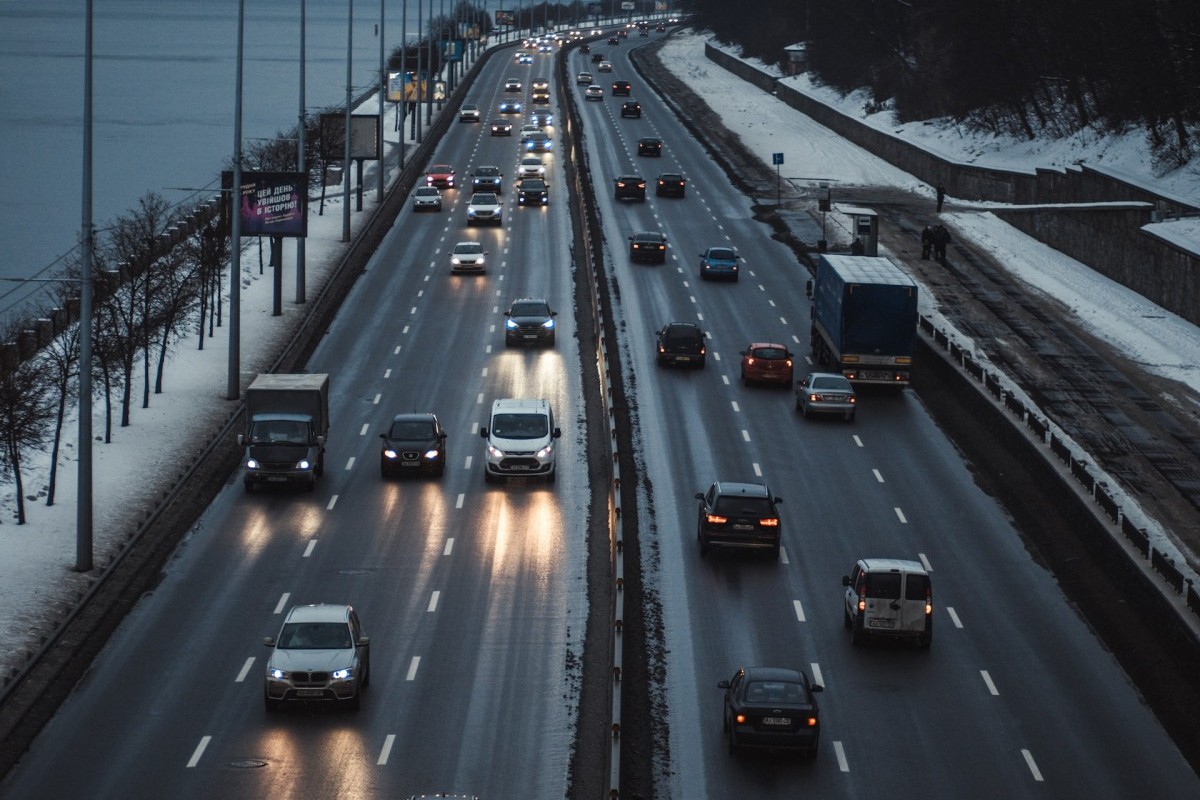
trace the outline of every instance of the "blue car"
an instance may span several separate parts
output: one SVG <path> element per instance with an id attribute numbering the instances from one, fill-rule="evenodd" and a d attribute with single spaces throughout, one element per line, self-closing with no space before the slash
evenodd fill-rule
<path id="1" fill-rule="evenodd" d="M 738 281 L 740 257 L 731 247 L 710 247 L 705 252 L 700 254 L 700 277 L 704 280 L 715 278 L 720 278 L 734 281 Z"/>

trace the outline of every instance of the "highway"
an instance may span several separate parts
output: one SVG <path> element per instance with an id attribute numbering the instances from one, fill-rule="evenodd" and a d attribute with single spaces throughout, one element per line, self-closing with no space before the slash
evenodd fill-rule
<path id="1" fill-rule="evenodd" d="M 499 164 L 507 181 L 502 227 L 466 228 L 467 189 L 449 191 L 441 214 L 403 211 L 307 368 L 332 375 L 330 458 L 315 493 L 245 493 L 236 474 L 179 549 L 156 591 L 145 597 L 0 789 L 3 798 L 254 798 L 403 797 L 424 792 L 469 792 L 487 800 L 603 795 L 601 787 L 572 787 L 570 773 L 587 602 L 586 565 L 590 481 L 582 372 L 575 327 L 571 221 L 561 158 L 549 155 L 551 202 L 546 209 L 517 208 L 511 190 L 520 140 L 488 135 L 506 78 L 550 80 L 552 55 L 523 67 L 502 53 L 488 62 L 465 99 L 485 109 L 480 125 L 453 123 L 432 161 L 453 164 L 462 179 L 480 164 Z M 1104 798 L 1200 796 L 1200 781 L 1109 654 L 1023 543 L 1005 510 L 977 486 L 972 471 L 913 392 L 863 392 L 856 423 L 800 418 L 789 391 L 740 384 L 738 354 L 750 341 L 782 341 L 797 355 L 797 378 L 808 370 L 808 273 L 787 247 L 774 241 L 726 176 L 657 97 L 639 82 L 626 53 L 652 37 L 601 49 L 615 65 L 610 76 L 573 51 L 567 72 L 589 69 L 606 89 L 604 102 L 578 101 L 586 163 L 599 212 L 639 474 L 637 524 L 645 587 L 652 718 L 656 741 L 653 796 L 677 798 L 791 797 Z M 373 677 L 359 713 L 327 707 L 262 708 L 263 637 L 275 635 L 287 607 L 312 602 L 352 603 L 371 638 Z M 749 664 L 800 667 L 821 683 L 821 749 L 815 761 L 726 753 L 718 682 Z M 841 578 L 861 556 L 921 559 L 932 569 L 935 625 L 932 648 L 852 647 L 842 624 Z M 562 427 L 556 483 L 484 484 L 479 433 L 492 398 L 546 397 Z M 697 493 L 716 480 L 766 481 L 782 499 L 783 550 L 779 560 L 717 553 L 701 560 L 695 538 Z M 434 411 L 448 431 L 449 467 L 441 480 L 382 481 L 378 471 L 379 430 L 400 411 Z M 516 296 L 543 296 L 560 312 L 554 349 L 505 349 L 501 313 Z M 711 336 L 703 370 L 656 366 L 653 332 L 669 321 L 695 321 Z M 688 178 L 687 197 L 642 202 L 614 201 L 613 177 L 681 170 Z M 734 244 L 745 260 L 737 283 L 702 283 L 696 270 L 701 249 Z M 448 251 L 468 238 L 485 242 L 490 263 L 483 276 L 450 275 Z M 669 239 L 666 264 L 630 263 L 626 237 L 639 230 L 661 230 Z M 623 120 L 608 85 L 629 79 L 644 116 Z M 641 135 L 665 140 L 661 159 L 635 155 Z"/>

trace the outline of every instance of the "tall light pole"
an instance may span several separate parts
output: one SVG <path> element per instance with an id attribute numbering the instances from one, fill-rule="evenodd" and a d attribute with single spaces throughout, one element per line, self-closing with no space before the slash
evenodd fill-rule
<path id="1" fill-rule="evenodd" d="M 341 241 L 346 242 L 350 241 L 351 228 L 350 221 L 351 142 L 352 82 L 353 0 L 349 0 L 349 9 L 346 88 L 346 103 L 344 135 L 343 182 L 343 228 Z"/>
<path id="2" fill-rule="evenodd" d="M 431 35 L 429 37 L 427 64 L 428 79 L 429 83 L 427 87 L 426 95 L 426 125 L 432 125 L 433 69 L 433 38 L 432 34 L 433 22 L 433 0 L 429 0 L 428 15 L 429 13 L 429 23 Z"/>
<path id="3" fill-rule="evenodd" d="M 92 86 L 93 0 L 87 0 L 85 23 L 85 69 L 84 90 L 82 216 L 81 235 L 82 243 L 80 309 L 79 407 L 78 434 L 79 461 L 78 465 L 76 559 L 75 569 L 83 573 L 93 568 L 92 467 L 92 281 L 93 259 L 92 158 Z"/>
<path id="4" fill-rule="evenodd" d="M 299 75 L 299 120 L 297 154 L 297 171 L 303 174 L 301 185 L 306 194 L 304 209 L 307 210 L 308 175 L 306 152 L 306 0 L 301 0 Z M 305 252 L 305 237 L 296 237 L 296 250 L 297 256 L 296 273 L 295 303 L 306 303 L 305 268 L 306 261 Z"/>
<path id="5" fill-rule="evenodd" d="M 385 96 L 387 89 L 387 75 L 385 69 L 384 49 L 385 27 L 384 0 L 380 0 L 379 45 L 379 64 L 378 68 L 379 80 L 379 93 L 377 131 L 377 139 L 382 147 L 384 132 L 383 124 L 385 105 Z M 382 203 L 384 191 L 385 154 L 381 151 L 381 159 L 378 165 L 377 202 Z"/>
<path id="6" fill-rule="evenodd" d="M 227 400 L 238 400 L 240 395 L 240 242 L 241 228 L 240 213 L 241 197 L 243 69 L 244 33 L 244 10 L 245 0 L 239 0 L 238 10 L 235 103 L 234 126 L 234 158 L 232 184 L 228 200 L 231 224 L 229 343 L 227 386 Z"/>

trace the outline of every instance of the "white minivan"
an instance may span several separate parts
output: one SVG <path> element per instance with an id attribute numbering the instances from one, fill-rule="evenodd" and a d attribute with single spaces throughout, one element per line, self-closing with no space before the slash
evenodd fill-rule
<path id="1" fill-rule="evenodd" d="M 858 645 L 867 638 L 892 638 L 913 640 L 923 648 L 929 648 L 932 638 L 932 588 L 929 573 L 919 562 L 899 559 L 860 559 L 855 565 L 850 575 L 842 577 L 845 593 L 844 624 L 851 632 L 851 643 Z"/>
<path id="2" fill-rule="evenodd" d="M 493 403 L 488 426 L 480 428 L 480 434 L 485 440 L 485 481 L 491 482 L 501 477 L 543 477 L 549 482 L 555 481 L 555 440 L 561 436 L 560 428 L 554 426 L 554 418 L 549 402 L 543 399 L 497 399 Z"/>

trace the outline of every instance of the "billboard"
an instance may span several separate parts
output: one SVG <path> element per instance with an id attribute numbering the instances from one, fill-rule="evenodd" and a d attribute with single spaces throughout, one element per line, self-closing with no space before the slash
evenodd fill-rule
<path id="1" fill-rule="evenodd" d="M 460 62 L 463 60 L 464 42 L 460 39 L 451 39 L 443 42 L 442 49 L 442 57 L 445 62 Z"/>
<path id="2" fill-rule="evenodd" d="M 622 11 L 635 11 L 635 3 L 630 0 L 623 0 L 620 5 Z"/>
<path id="3" fill-rule="evenodd" d="M 305 237 L 307 218 L 307 177 L 305 173 L 243 171 L 239 198 L 241 236 L 272 236 Z M 227 172 L 226 183 L 232 183 L 232 173 Z"/>
<path id="4" fill-rule="evenodd" d="M 381 143 L 379 137 L 379 115 L 351 115 L 350 148 L 350 159 L 377 160 L 381 159 Z M 320 156 L 327 161 L 335 161 L 344 160 L 345 118 L 344 112 L 320 114 L 321 143 Z"/>
<path id="5" fill-rule="evenodd" d="M 512 26 L 514 23 L 514 13 L 510 10 L 495 10 L 495 24 L 498 26 Z"/>
<path id="6" fill-rule="evenodd" d="M 405 72 L 389 71 L 387 74 L 387 80 L 386 101 L 396 103 L 400 102 L 405 99 L 405 88 L 408 81 L 408 76 Z"/>

